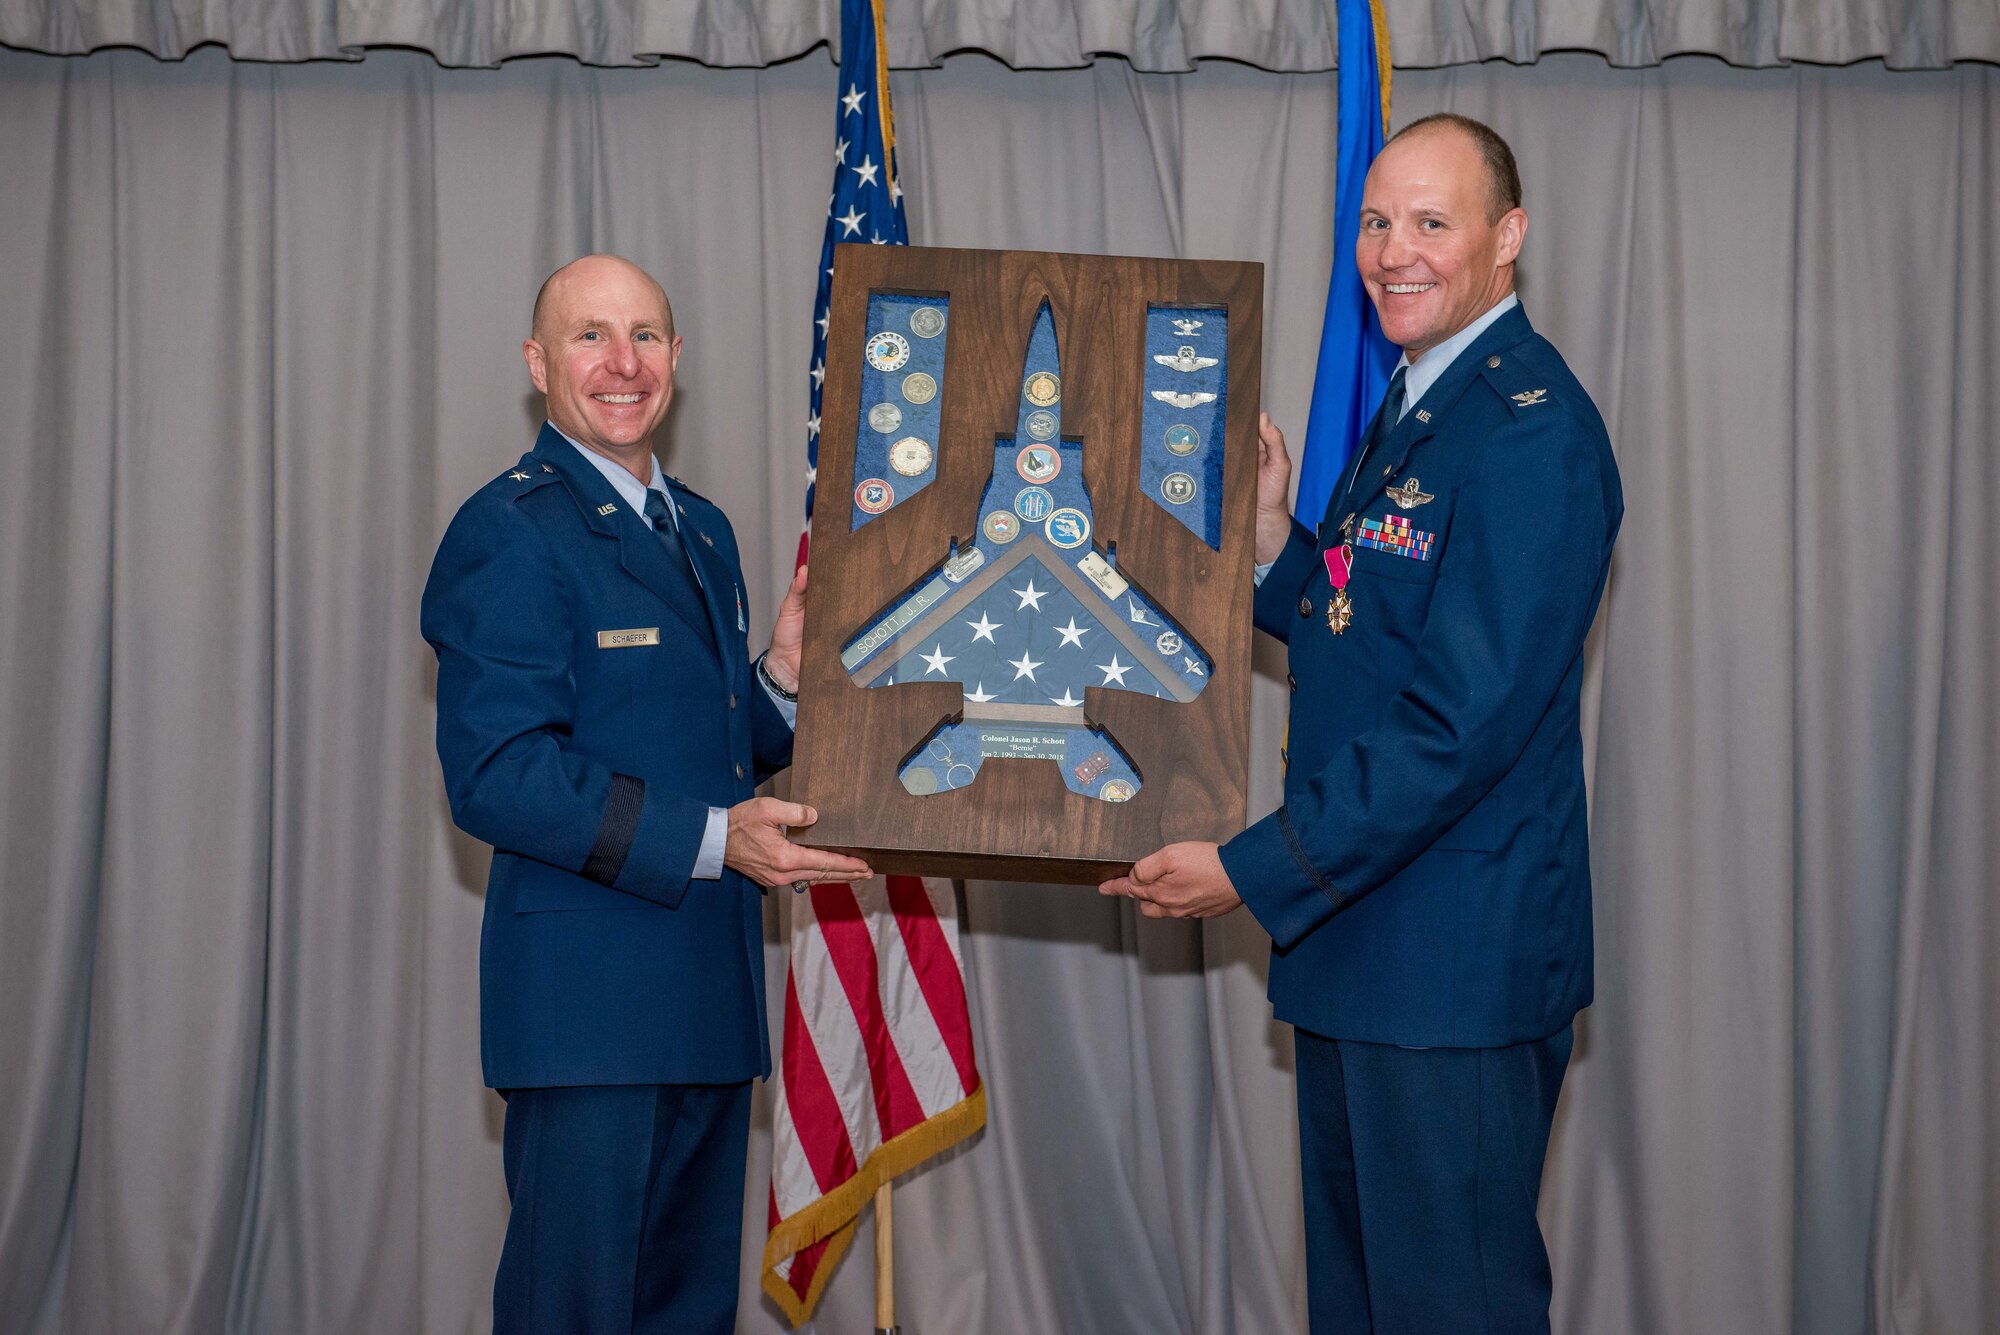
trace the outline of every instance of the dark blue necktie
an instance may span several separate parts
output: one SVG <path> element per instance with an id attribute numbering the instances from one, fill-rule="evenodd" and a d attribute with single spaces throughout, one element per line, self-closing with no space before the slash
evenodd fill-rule
<path id="1" fill-rule="evenodd" d="M 669 503 L 659 491 L 647 488 L 644 512 L 652 524 L 654 534 L 667 554 L 670 563 L 677 572 L 694 581 L 695 576 L 675 518 L 669 511 Z"/>
<path id="2" fill-rule="evenodd" d="M 1357 451 L 1353 469 L 1344 488 L 1331 497 L 1325 522 L 1332 522 L 1336 513 L 1345 513 L 1345 506 L 1375 445 L 1389 435 L 1400 422 L 1408 366 L 1399 366 L 1392 377 L 1372 430 L 1366 433 Z"/>

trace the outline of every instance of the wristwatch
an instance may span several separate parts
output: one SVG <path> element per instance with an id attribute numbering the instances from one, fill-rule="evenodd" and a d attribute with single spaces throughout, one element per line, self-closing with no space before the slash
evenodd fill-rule
<path id="1" fill-rule="evenodd" d="M 799 697 L 796 692 L 785 689 L 769 672 L 766 663 L 766 655 L 760 655 L 756 663 L 757 674 L 766 687 L 776 695 L 789 703 L 796 703 Z"/>

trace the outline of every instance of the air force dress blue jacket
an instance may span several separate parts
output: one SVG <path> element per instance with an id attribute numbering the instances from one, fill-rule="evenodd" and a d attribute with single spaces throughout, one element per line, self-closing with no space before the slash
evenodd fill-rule
<path id="1" fill-rule="evenodd" d="M 1288 645 L 1292 697 L 1283 806 L 1222 847 L 1223 866 L 1274 944 L 1269 991 L 1278 1017 L 1325 1037 L 1416 1046 L 1492 1047 L 1558 1033 L 1592 996 L 1590 876 L 1579 714 L 1584 642 L 1603 588 L 1624 503 L 1604 424 L 1581 385 L 1517 306 L 1481 333 L 1399 422 L 1381 422 L 1316 534 L 1299 524 L 1255 595 L 1256 624 Z M 1327 605 L 1339 599 L 1326 557 L 1352 542 L 1345 587 L 1352 623 L 1334 634 Z"/>
<path id="2" fill-rule="evenodd" d="M 770 1071 L 764 1000 L 761 896 L 757 886 L 725 867 L 719 880 L 691 880 L 710 810 L 746 800 L 763 778 L 790 762 L 791 732 L 764 690 L 754 686 L 745 633 L 748 605 L 733 531 L 721 510 L 674 481 L 668 487 L 700 585 L 672 564 L 652 530 L 559 432 L 545 426 L 532 452 L 465 502 L 441 542 L 422 601 L 422 633 L 438 653 L 438 747 L 455 823 L 494 847 L 481 944 L 481 1031 L 485 1081 L 495 1089 L 591 1084 L 729 1083 Z"/>

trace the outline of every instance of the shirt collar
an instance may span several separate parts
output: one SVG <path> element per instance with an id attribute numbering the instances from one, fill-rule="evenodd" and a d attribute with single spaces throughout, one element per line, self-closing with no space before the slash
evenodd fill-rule
<path id="1" fill-rule="evenodd" d="M 1510 292 L 1482 315 L 1450 338 L 1432 348 L 1412 365 L 1406 352 L 1397 366 L 1408 369 L 1405 381 L 1405 396 L 1402 411 L 1406 415 L 1424 394 L 1445 372 L 1456 358 L 1464 352 L 1485 330 L 1502 316 L 1519 305 L 1518 295 Z"/>
<path id="2" fill-rule="evenodd" d="M 645 515 L 646 490 L 655 490 L 667 497 L 663 475 L 656 458 L 651 458 L 652 474 L 648 487 L 642 487 L 634 476 L 620 464 L 582 445 L 550 423 L 551 427 L 577 450 L 614 488 L 636 515 L 651 526 Z M 677 508 L 670 503 L 668 507 L 670 514 Z"/>

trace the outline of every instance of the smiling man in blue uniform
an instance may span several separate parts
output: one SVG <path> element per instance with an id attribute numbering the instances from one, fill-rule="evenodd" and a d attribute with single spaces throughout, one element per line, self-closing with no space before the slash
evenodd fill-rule
<path id="1" fill-rule="evenodd" d="M 669 407 L 680 344 L 664 289 L 635 264 L 592 255 L 557 270 L 539 294 L 523 356 L 549 417 L 533 449 L 464 504 L 445 533 L 422 600 L 422 631 L 438 655 L 438 747 L 455 822 L 494 848 L 481 944 L 481 1046 L 486 1082 L 507 1097 L 502 1153 L 512 1210 L 495 1284 L 495 1331 L 729 1333 L 734 1330 L 751 1079 L 769 1071 L 759 886 L 867 877 L 865 863 L 791 844 L 786 832 L 816 819 L 808 807 L 752 795 L 760 780 L 788 764 L 807 573 L 801 568 L 779 609 L 767 653 L 753 663 L 747 651 L 747 599 L 733 532 L 723 512 L 658 469 L 652 440 Z"/>
<path id="2" fill-rule="evenodd" d="M 1286 445 L 1267 417 L 1259 426 L 1256 624 L 1288 645 L 1292 702 L 1283 806 L 1225 844 L 1170 844 L 1101 889 L 1136 899 L 1147 916 L 1213 917 L 1245 903 L 1274 940 L 1270 990 L 1278 1016 L 1294 1024 L 1311 1329 L 1317 1335 L 1504 1335 L 1547 1331 L 1552 1278 L 1535 1211 L 1546 1145 L 1578 1011 L 1590 1000 L 1592 969 L 1589 868 L 1579 711 L 1584 641 L 1599 601 L 1624 505 L 1602 419 L 1553 346 L 1534 332 L 1512 288 L 1527 221 L 1512 151 L 1484 124 L 1441 115 L 1410 124 L 1385 147 L 1367 177 L 1355 260 L 1387 336 L 1405 350 L 1385 400 L 1315 532 L 1290 519 Z"/>

